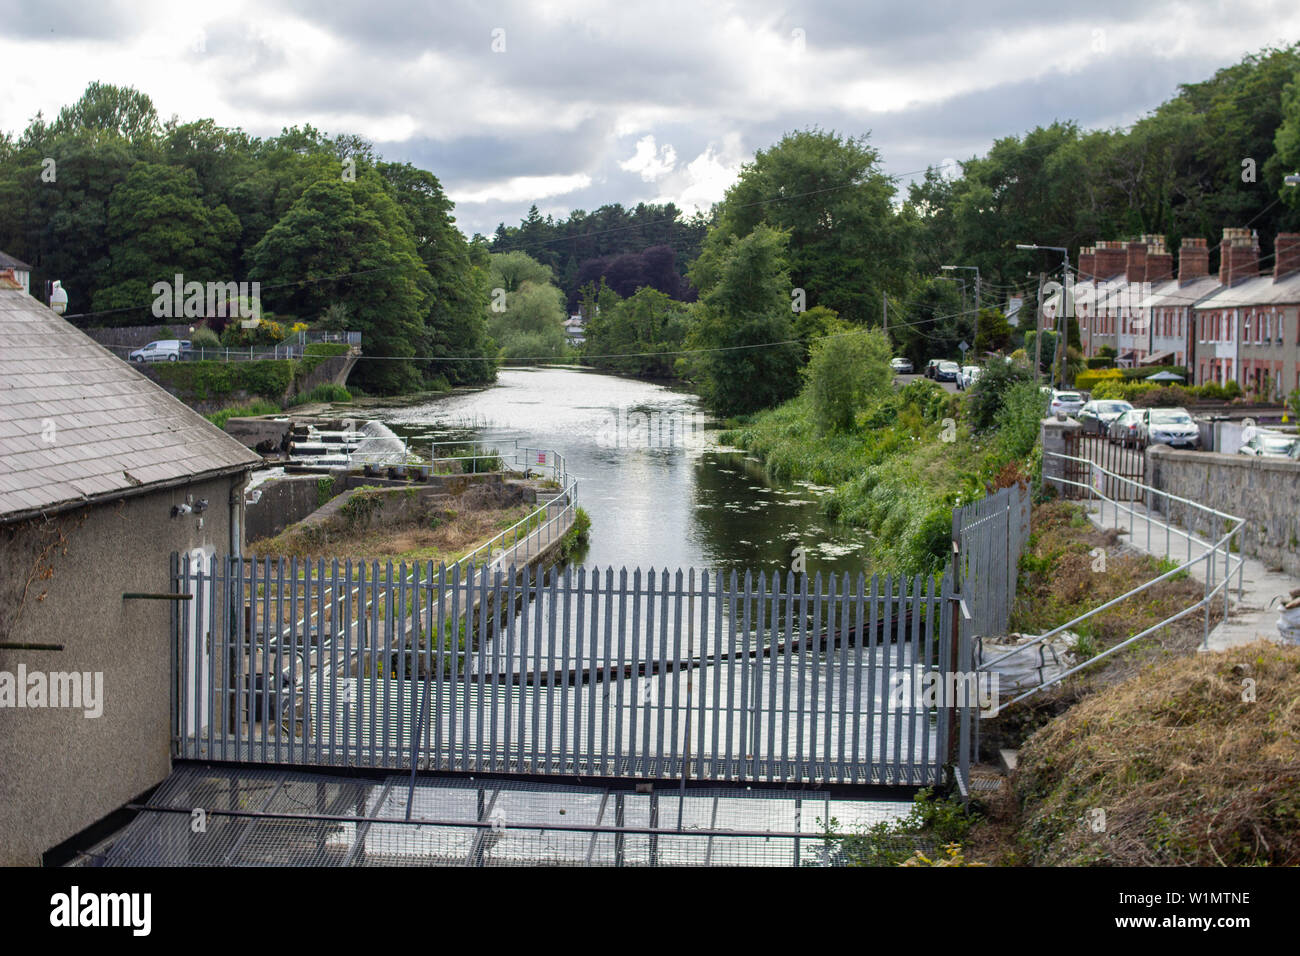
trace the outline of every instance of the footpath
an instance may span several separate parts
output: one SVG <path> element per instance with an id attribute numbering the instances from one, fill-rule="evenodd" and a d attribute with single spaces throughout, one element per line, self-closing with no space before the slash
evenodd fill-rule
<path id="1" fill-rule="evenodd" d="M 1276 623 L 1291 590 L 1300 587 L 1300 580 L 1282 572 L 1270 570 L 1259 560 L 1233 552 L 1228 557 L 1230 587 L 1216 596 L 1216 601 L 1226 600 L 1228 614 L 1209 633 L 1207 650 L 1218 651 L 1264 639 L 1277 642 L 1282 640 Z M 1088 503 L 1090 520 L 1100 529 L 1120 529 L 1127 547 L 1158 558 L 1170 558 L 1181 563 L 1202 557 L 1212 549 L 1212 543 L 1177 528 L 1170 529 L 1157 513 L 1149 519 L 1144 503 L 1093 501 Z M 1222 582 L 1225 571 L 1224 556 L 1221 552 L 1215 558 L 1210 581 L 1211 588 Z M 1201 560 L 1188 570 L 1193 579 L 1205 585 L 1207 571 L 1206 560 Z"/>

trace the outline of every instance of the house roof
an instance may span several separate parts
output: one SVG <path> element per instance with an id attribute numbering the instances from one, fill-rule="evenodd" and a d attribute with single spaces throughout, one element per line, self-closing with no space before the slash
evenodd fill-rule
<path id="1" fill-rule="evenodd" d="M 32 267 L 9 255 L 0 249 L 0 270 L 7 269 L 13 269 L 17 271 L 21 271 L 32 272 Z"/>
<path id="2" fill-rule="evenodd" d="M 1300 272 L 1290 274 L 1275 282 L 1272 276 L 1262 276 L 1241 281 L 1197 303 L 1195 309 L 1233 308 L 1260 305 L 1300 304 Z"/>
<path id="3" fill-rule="evenodd" d="M 1203 298 L 1222 288 L 1217 277 L 1207 275 L 1193 280 L 1182 286 L 1177 280 L 1169 280 L 1156 286 L 1148 296 L 1142 300 L 1140 307 L 1144 309 L 1160 307 L 1180 307 L 1193 305 Z"/>
<path id="4" fill-rule="evenodd" d="M 249 469 L 262 459 L 26 293 L 0 284 L 0 523 L 103 499 L 111 499 L 158 484 Z"/>

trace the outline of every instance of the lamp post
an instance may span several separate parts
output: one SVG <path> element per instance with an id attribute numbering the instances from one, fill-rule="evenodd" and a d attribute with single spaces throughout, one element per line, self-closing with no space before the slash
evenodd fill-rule
<path id="1" fill-rule="evenodd" d="M 1060 252 L 1062 254 L 1063 270 L 1062 280 L 1063 302 L 1068 302 L 1068 297 L 1064 295 L 1064 291 L 1068 286 L 1070 269 L 1068 248 L 1036 244 L 1017 244 L 1016 248 L 1022 250 L 1043 250 Z M 1042 303 L 1040 289 L 1040 296 L 1037 304 L 1036 343 L 1041 340 Z M 1065 330 L 1069 317 L 1069 308 L 1062 308 L 1062 326 Z M 1055 383 L 1056 362 L 1054 356 L 1053 367 L 1053 388 Z M 1060 334 L 1058 330 L 1058 348 L 1059 350 Z M 1035 372 L 1037 376 L 1037 367 Z"/>
<path id="2" fill-rule="evenodd" d="M 977 266 L 942 265 L 941 270 L 951 271 L 959 269 L 967 270 L 971 270 L 975 272 L 975 294 L 976 304 L 974 330 L 974 339 L 978 342 L 979 316 L 981 304 L 981 282 L 980 271 Z"/>

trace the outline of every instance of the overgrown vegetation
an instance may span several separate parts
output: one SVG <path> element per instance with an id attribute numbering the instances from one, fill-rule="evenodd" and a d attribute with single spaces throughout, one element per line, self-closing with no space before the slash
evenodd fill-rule
<path id="1" fill-rule="evenodd" d="M 308 392 L 294 396 L 288 404 L 292 407 L 312 403 L 350 403 L 353 399 L 351 392 L 345 387 L 330 383 L 323 383 L 316 386 Z"/>
<path id="2" fill-rule="evenodd" d="M 831 856 L 838 856 L 838 862 L 851 866 L 980 865 L 967 863 L 961 848 L 978 819 L 978 807 L 965 808 L 958 796 L 937 797 L 931 789 L 924 789 L 917 794 L 907 815 L 898 820 L 860 827 L 850 834 L 840 833 L 838 820 L 818 821 L 823 831 L 823 843 Z M 946 857 L 947 863 L 934 861 Z"/>
<path id="3" fill-rule="evenodd" d="M 861 397 L 849 425 L 825 430 L 814 402 L 811 385 L 788 403 L 754 416 L 721 439 L 759 454 L 772 478 L 805 480 L 834 489 L 822 501 L 828 517 L 869 529 L 874 537 L 873 560 L 880 569 L 908 573 L 935 573 L 944 567 L 950 551 L 952 508 L 1012 482 L 1028 480 L 1043 406 L 1039 391 L 1024 372 L 1002 372 L 989 364 L 987 392 L 973 391 L 968 402 L 930 381 L 916 380 L 896 392 L 888 389 Z M 868 379 L 888 355 L 863 354 L 858 367 L 838 373 Z M 997 394 L 995 399 L 975 405 L 977 396 Z M 972 419 L 981 414 L 982 427 Z"/>
<path id="4" fill-rule="evenodd" d="M 218 427 L 224 428 L 228 420 L 232 418 L 279 414 L 282 410 L 278 404 L 262 399 L 256 399 L 232 405 L 205 416 L 211 422 Z"/>
<path id="5" fill-rule="evenodd" d="M 1089 697 L 1038 731 L 1021 751 L 1016 787 L 1020 805 L 1019 842 L 1025 862 L 1034 865 L 1199 866 L 1300 865 L 1300 648 L 1262 642 L 1216 654 L 1188 656 L 1149 667 L 1130 680 Z"/>

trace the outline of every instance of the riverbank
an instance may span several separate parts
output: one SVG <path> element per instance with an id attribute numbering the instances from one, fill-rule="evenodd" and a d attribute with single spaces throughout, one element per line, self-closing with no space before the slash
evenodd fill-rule
<path id="1" fill-rule="evenodd" d="M 950 552 L 952 508 L 1032 475 L 1040 409 L 1035 405 L 1008 403 L 989 427 L 982 430 L 967 418 L 966 396 L 949 393 L 933 382 L 920 380 L 872 400 L 856 416 L 852 428 L 826 433 L 817 426 L 810 397 L 806 392 L 778 407 L 750 417 L 722 435 L 720 439 L 762 457 L 768 475 L 778 480 L 804 480 L 834 487 L 821 504 L 828 519 L 867 529 L 873 537 L 872 564 L 881 571 L 934 574 L 945 566 Z"/>

